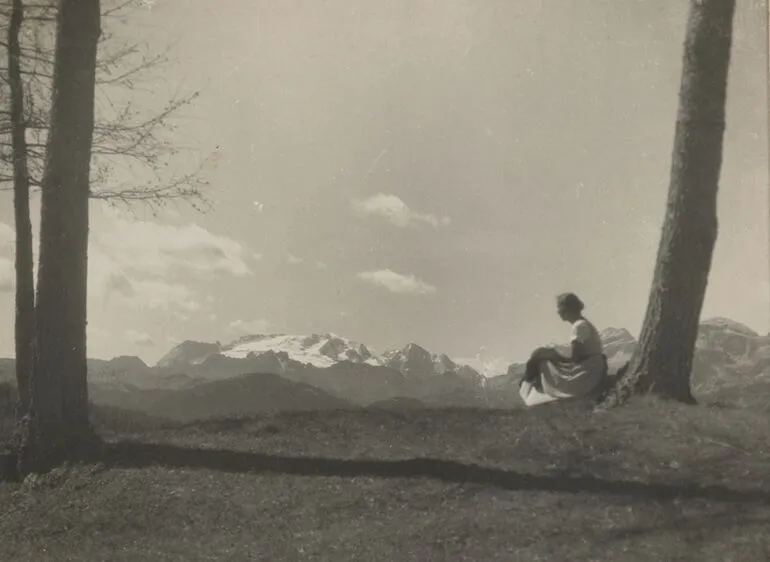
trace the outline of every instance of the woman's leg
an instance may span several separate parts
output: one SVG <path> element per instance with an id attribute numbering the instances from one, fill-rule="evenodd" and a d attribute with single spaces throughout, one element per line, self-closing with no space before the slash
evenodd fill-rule
<path id="1" fill-rule="evenodd" d="M 539 366 L 539 361 L 534 359 L 530 359 L 526 364 L 525 369 L 524 380 L 532 382 L 538 377 L 540 373 Z"/>
<path id="2" fill-rule="evenodd" d="M 541 367 L 542 361 L 535 356 L 533 356 L 526 364 L 525 369 L 525 373 L 522 379 L 522 382 L 527 382 L 535 386 L 538 390 L 542 390 L 541 373 Z"/>

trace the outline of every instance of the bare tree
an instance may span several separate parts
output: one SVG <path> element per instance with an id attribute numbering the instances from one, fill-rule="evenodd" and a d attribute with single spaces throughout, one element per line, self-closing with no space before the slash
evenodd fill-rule
<path id="1" fill-rule="evenodd" d="M 206 207 L 205 183 L 201 174 L 205 161 L 187 171 L 177 172 L 168 168 L 168 161 L 181 149 L 179 139 L 171 137 L 175 131 L 174 120 L 199 94 L 171 94 L 164 105 L 150 110 L 142 108 L 136 98 L 143 93 L 147 99 L 157 99 L 157 94 L 149 96 L 149 83 L 157 84 L 169 59 L 168 50 L 153 53 L 145 45 L 124 38 L 133 15 L 142 5 L 141 0 L 108 0 L 102 11 L 105 27 L 99 41 L 97 65 L 97 90 L 92 158 L 92 198 L 127 203 L 142 201 L 155 206 L 176 200 L 185 201 L 197 208 Z M 20 57 L 20 71 L 24 84 L 28 166 L 31 187 L 39 188 L 42 174 L 48 130 L 53 64 L 53 44 L 56 3 L 51 0 L 39 0 L 25 5 L 27 12 L 21 32 Z M 10 165 L 14 160 L 9 134 L 13 127 L 9 112 L 0 112 L 0 184 L 13 182 Z M 0 0 L 0 26 L 10 26 L 10 16 L 15 0 Z M 132 183 L 115 183 L 116 167 L 129 168 L 132 176 L 146 178 Z M 10 66 L 0 70 L 0 77 L 6 77 Z"/>
<path id="2" fill-rule="evenodd" d="M 19 393 L 20 411 L 27 413 L 30 401 L 30 390 L 29 385 L 33 367 L 35 334 L 34 315 L 33 242 L 32 227 L 30 217 L 30 182 L 27 164 L 27 152 L 26 129 L 24 122 L 24 86 L 21 67 L 20 33 L 24 17 L 24 9 L 22 0 L 13 0 L 11 10 L 7 35 L 8 78 L 10 105 L 9 118 L 12 153 L 15 229 L 15 268 L 16 276 L 15 299 L 15 342 L 16 370 Z"/>
<path id="3" fill-rule="evenodd" d="M 695 344 L 718 229 L 717 216 L 717 195 L 722 159 L 728 74 L 730 60 L 735 0 L 691 0 L 684 50 L 683 67 L 668 200 L 650 296 L 637 352 L 627 373 L 601 406 L 608 408 L 624 402 L 633 394 L 649 392 L 686 403 L 696 403 L 689 387 Z"/>
<path id="4" fill-rule="evenodd" d="M 1 0 L 0 5 L 0 20 L 7 28 L 6 48 L 8 65 L 4 76 L 7 90 L 0 85 L 0 95 L 8 94 L 10 111 L 0 112 L 0 183 L 13 182 L 16 231 L 16 370 L 21 415 L 28 410 L 35 337 L 33 248 L 30 214 L 30 189 L 40 187 L 44 166 L 49 131 L 52 82 L 54 75 L 54 31 L 58 6 L 50 0 L 26 4 L 21 0 Z M 100 35 L 97 52 L 96 79 L 102 110 L 96 109 L 91 156 L 91 184 L 88 191 L 91 198 L 129 204 L 141 202 L 157 207 L 171 201 L 184 200 L 200 210 L 206 202 L 200 166 L 186 173 L 162 175 L 158 170 L 166 170 L 163 160 L 176 152 L 177 145 L 163 135 L 174 128 L 169 121 L 198 95 L 172 97 L 159 111 L 147 114 L 139 109 L 128 92 L 140 87 L 143 78 L 167 63 L 166 52 L 150 55 L 139 44 L 121 41 L 119 37 L 109 31 Z M 127 162 L 152 173 L 155 177 L 146 184 L 113 184 L 111 173 L 117 162 Z M 127 19 L 138 5 L 136 0 L 110 0 L 101 15 L 115 24 Z M 117 91 L 123 99 L 120 103 L 113 100 Z"/>
<path id="5" fill-rule="evenodd" d="M 100 0 L 59 0 L 52 86 L 52 104 L 44 170 L 41 185 L 41 222 L 39 268 L 36 304 L 36 350 L 31 389 L 31 409 L 26 421 L 24 438 L 19 457 L 20 472 L 43 471 L 63 460 L 67 452 L 95 438 L 89 422 L 86 353 L 87 254 L 89 219 L 89 189 L 92 141 L 94 130 L 94 104 L 96 57 L 100 28 Z"/>

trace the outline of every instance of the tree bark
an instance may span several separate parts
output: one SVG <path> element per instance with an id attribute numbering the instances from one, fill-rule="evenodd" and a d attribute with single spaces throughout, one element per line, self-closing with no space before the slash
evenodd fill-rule
<path id="1" fill-rule="evenodd" d="M 14 209 L 16 234 L 15 239 L 15 273 L 16 277 L 15 298 L 15 339 L 16 373 L 19 396 L 18 417 L 26 415 L 30 405 L 30 387 L 33 367 L 35 334 L 34 315 L 33 237 L 30 215 L 30 182 L 27 157 L 26 126 L 24 112 L 24 88 L 21 67 L 20 31 L 24 20 L 24 9 L 22 0 L 12 0 L 7 38 L 8 80 L 10 91 L 10 115 L 13 169 Z"/>
<path id="2" fill-rule="evenodd" d="M 41 219 L 39 265 L 36 301 L 36 362 L 33 374 L 31 415 L 20 456 L 20 473 L 47 470 L 64 459 L 68 451 L 94 439 L 88 416 L 86 344 L 87 251 L 89 226 L 88 208 L 91 154 L 93 135 L 96 55 L 100 29 L 100 0 L 59 0 L 52 96 L 51 119 L 41 191 Z"/>
<path id="3" fill-rule="evenodd" d="M 604 403 L 605 408 L 625 402 L 633 394 L 648 392 L 687 403 L 695 403 L 690 384 L 693 356 L 718 227 L 717 218 L 717 196 L 722 157 L 728 73 L 730 58 L 735 0 L 691 0 L 685 45 L 667 208 L 658 251 L 655 271 L 638 350 L 631 363 L 628 376 L 622 380 Z"/>

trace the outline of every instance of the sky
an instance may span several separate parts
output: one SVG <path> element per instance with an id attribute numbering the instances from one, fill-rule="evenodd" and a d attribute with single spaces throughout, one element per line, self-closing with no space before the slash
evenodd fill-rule
<path id="1" fill-rule="evenodd" d="M 586 303 L 585 315 L 600 328 L 623 327 L 638 335 L 646 308 L 667 193 L 687 3 L 668 0 L 324 0 L 148 0 L 122 24 L 104 23 L 155 53 L 169 47 L 171 61 L 138 91 L 112 93 L 117 100 L 130 98 L 149 115 L 177 92 L 201 94 L 177 117 L 171 139 L 182 149 L 166 168 L 178 174 L 202 161 L 211 208 L 203 214 L 181 203 L 159 210 L 92 203 L 89 267 L 89 357 L 135 354 L 152 363 L 183 339 L 227 342 L 250 332 L 337 333 L 380 351 L 416 342 L 434 352 L 485 363 L 499 372 L 540 344 L 565 341 L 569 330 L 555 313 L 555 295 L 574 290 Z M 740 0 L 736 17 L 719 206 L 719 234 L 702 317 L 726 316 L 762 333 L 770 332 L 766 2 Z M 0 356 L 13 353 L 12 198 L 0 192 Z M 112 181 L 125 183 L 136 179 L 129 166 L 118 166 Z"/>

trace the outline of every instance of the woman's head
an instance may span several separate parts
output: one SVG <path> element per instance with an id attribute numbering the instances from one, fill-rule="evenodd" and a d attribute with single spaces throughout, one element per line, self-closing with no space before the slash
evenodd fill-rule
<path id="1" fill-rule="evenodd" d="M 560 294 L 557 298 L 557 311 L 562 320 L 571 321 L 581 317 L 584 306 L 583 302 L 572 292 Z"/>

